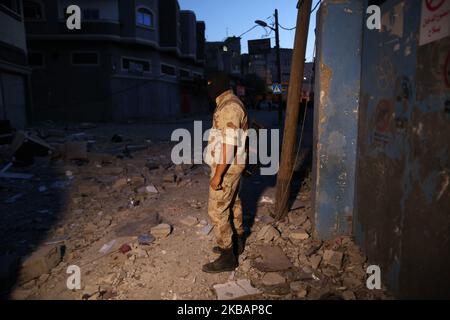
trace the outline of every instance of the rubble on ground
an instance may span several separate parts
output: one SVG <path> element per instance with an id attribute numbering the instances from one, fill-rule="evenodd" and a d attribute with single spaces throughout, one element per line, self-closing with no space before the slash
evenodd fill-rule
<path id="1" fill-rule="evenodd" d="M 150 140 L 146 137 L 121 133 L 104 133 L 100 125 L 85 124 L 61 129 L 52 125 L 44 129 L 18 134 L 12 154 L 9 146 L 0 148 L 0 180 L 2 223 L 0 229 L 0 261 L 5 261 L 0 272 L 0 288 L 3 293 L 13 277 L 15 286 L 10 293 L 12 299 L 81 299 L 89 300 L 124 299 L 317 299 L 335 297 L 346 300 L 387 298 L 384 291 L 369 291 L 365 285 L 367 262 L 350 237 L 342 237 L 322 242 L 313 237 L 311 220 L 311 180 L 305 182 L 287 217 L 278 222 L 270 215 L 274 204 L 273 187 L 267 188 L 257 201 L 256 212 L 245 212 L 251 222 L 251 230 L 244 253 L 239 258 L 239 266 L 230 278 L 230 273 L 212 275 L 201 272 L 201 265 L 217 257 L 211 250 L 215 244 L 213 229 L 207 214 L 207 195 L 209 188 L 209 169 L 203 165 L 172 165 L 170 160 L 171 142 Z M 81 271 L 81 290 L 67 289 L 67 268 L 72 265 L 79 266 Z M 21 165 L 14 161 L 13 154 L 20 155 Z"/>

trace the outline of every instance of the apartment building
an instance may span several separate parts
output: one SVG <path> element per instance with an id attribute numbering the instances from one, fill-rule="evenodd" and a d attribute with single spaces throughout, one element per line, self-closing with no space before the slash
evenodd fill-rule
<path id="1" fill-rule="evenodd" d="M 182 12 L 176 0 L 24 0 L 24 9 L 30 65 L 32 66 L 32 89 L 35 113 L 38 118 L 85 121 L 120 121 L 143 118 L 164 118 L 180 116 L 207 108 L 207 104 L 202 97 L 199 79 L 204 76 L 204 63 L 197 49 L 204 41 L 204 33 L 197 36 L 199 30 L 194 12 Z M 66 7 L 73 4 L 78 5 L 81 9 L 81 30 L 69 30 L 66 25 Z"/>
<path id="2" fill-rule="evenodd" d="M 31 72 L 27 63 L 27 52 L 24 21 L 23 20 L 23 8 L 21 0 L 0 0 L 0 121 L 9 121 L 11 126 L 17 129 L 22 129 L 29 123 L 30 117 L 30 107 L 31 103 L 29 85 L 29 77 Z"/>

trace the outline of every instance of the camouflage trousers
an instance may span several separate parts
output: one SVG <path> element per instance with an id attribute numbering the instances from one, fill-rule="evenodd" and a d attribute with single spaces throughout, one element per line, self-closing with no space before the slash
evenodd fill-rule
<path id="1" fill-rule="evenodd" d="M 239 194 L 240 180 L 242 172 L 240 168 L 234 168 L 226 173 L 223 179 L 221 190 L 213 190 L 210 186 L 209 190 L 208 213 L 214 227 L 216 239 L 218 246 L 223 249 L 228 249 L 232 247 L 233 228 L 238 235 L 243 235 L 244 231 L 243 224 L 243 213 Z M 211 178 L 213 177 L 215 170 L 213 169 L 211 174 Z"/>

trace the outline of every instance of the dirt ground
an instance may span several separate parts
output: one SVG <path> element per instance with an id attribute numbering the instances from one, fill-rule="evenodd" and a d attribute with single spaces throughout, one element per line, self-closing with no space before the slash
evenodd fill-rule
<path id="1" fill-rule="evenodd" d="M 154 126 L 125 124 L 121 126 L 81 126 L 64 129 L 47 126 L 46 141 L 51 144 L 64 143 L 68 138 L 87 142 L 90 151 L 86 161 L 75 161 L 49 157 L 37 158 L 31 167 L 13 168 L 15 172 L 34 173 L 31 179 L 0 179 L 1 202 L 0 253 L 3 261 L 12 261 L 54 247 L 61 256 L 56 262 L 47 256 L 37 258 L 49 263 L 45 267 L 27 266 L 33 273 L 24 277 L 20 267 L 15 269 L 2 261 L 3 283 L 10 281 L 13 289 L 4 289 L 2 297 L 13 299 L 217 299 L 218 293 L 214 286 L 236 280 L 249 280 L 256 292 L 251 297 L 257 299 L 386 299 L 389 295 L 383 290 L 367 290 L 366 285 L 366 260 L 350 237 L 341 237 L 324 242 L 312 238 L 311 179 L 309 175 L 302 179 L 296 175 L 293 184 L 294 192 L 288 217 L 276 223 L 271 217 L 275 192 L 275 177 L 255 175 L 242 179 L 241 193 L 247 230 L 249 234 L 245 251 L 239 258 L 239 266 L 235 271 L 218 274 L 206 274 L 201 271 L 202 265 L 218 257 L 211 250 L 214 245 L 214 230 L 208 233 L 210 228 L 207 210 L 209 168 L 205 165 L 188 165 L 176 166 L 171 163 L 170 154 L 173 144 L 166 136 L 154 136 L 162 131 Z M 77 265 L 81 271 L 81 289 L 67 289 L 67 267 Z M 143 244 L 138 237 L 147 235 L 149 244 Z M 112 142 L 111 137 L 115 134 L 120 135 L 120 141 Z M 7 159 L 7 149 L 2 149 L 3 160 Z M 166 125 L 168 133 L 174 125 Z M 162 224 L 158 230 L 152 228 Z"/>

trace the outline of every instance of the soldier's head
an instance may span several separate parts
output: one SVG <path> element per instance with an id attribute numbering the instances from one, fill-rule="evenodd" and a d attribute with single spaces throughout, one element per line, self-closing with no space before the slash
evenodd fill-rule
<path id="1" fill-rule="evenodd" d="M 208 83 L 207 84 L 207 88 L 209 97 L 214 101 L 218 98 L 221 94 L 230 89 L 230 80 L 229 76 L 225 73 L 221 72 L 214 72 L 216 73 L 212 73 L 208 74 L 207 79 Z"/>

